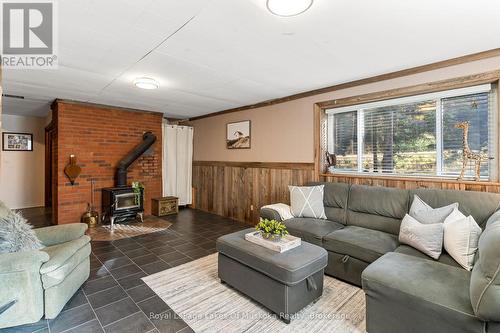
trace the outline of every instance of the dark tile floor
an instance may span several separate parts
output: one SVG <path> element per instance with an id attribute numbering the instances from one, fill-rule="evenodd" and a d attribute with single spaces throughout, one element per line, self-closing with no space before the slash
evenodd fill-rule
<path id="1" fill-rule="evenodd" d="M 108 242 L 92 242 L 91 267 L 90 278 L 67 304 L 58 317 L 52 320 L 44 320 L 32 325 L 26 325 L 0 331 L 5 332 L 47 332 L 51 333 L 70 332 L 192 332 L 185 322 L 170 309 L 140 278 L 202 257 L 215 252 L 215 240 L 220 236 L 249 227 L 229 219 L 196 210 L 183 209 L 177 215 L 164 218 L 173 223 L 169 230 Z"/>
<path id="2" fill-rule="evenodd" d="M 51 207 L 35 207 L 31 208 L 18 209 L 22 215 L 28 220 L 30 224 L 36 228 L 48 226 L 52 225 L 53 216 Z"/>

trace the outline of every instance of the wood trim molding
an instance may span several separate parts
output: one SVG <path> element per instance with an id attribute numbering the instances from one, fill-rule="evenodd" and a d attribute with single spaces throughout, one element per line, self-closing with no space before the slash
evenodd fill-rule
<path id="1" fill-rule="evenodd" d="M 499 134 L 500 126 L 500 98 L 498 97 L 499 93 L 500 85 L 500 79 L 496 81 L 497 87 L 496 85 L 497 92 L 496 90 L 497 98 L 497 132 L 496 130 L 497 136 L 497 155 L 499 159 L 500 157 L 500 143 L 499 145 L 500 139 L 500 132 Z M 500 179 L 500 162 L 497 162 L 497 168 L 498 166 L 497 173 L 497 179 Z"/>
<path id="2" fill-rule="evenodd" d="M 321 117 L 322 109 L 315 103 L 313 112 L 314 112 L 313 120 L 314 122 L 313 130 L 314 136 L 313 140 L 314 148 L 313 146 L 314 158 L 314 180 L 318 182 L 320 177 L 321 159 L 321 155 L 324 154 L 324 149 L 322 149 L 321 140 Z"/>
<path id="3" fill-rule="evenodd" d="M 193 161 L 193 166 L 216 166 L 229 167 L 252 168 L 257 168 L 280 169 L 284 169 L 307 170 L 314 170 L 316 164 L 312 163 L 292 162 L 244 162 L 222 161 Z"/>
<path id="4" fill-rule="evenodd" d="M 327 87 L 304 92 L 284 97 L 269 100 L 253 104 L 203 115 L 191 118 L 188 120 L 192 121 L 224 114 L 273 105 L 298 99 L 331 92 L 354 87 L 381 81 L 383 81 L 420 73 L 439 69 L 494 57 L 500 56 L 500 48 L 494 49 L 441 61 L 424 65 L 402 70 L 366 78 L 339 84 Z"/>
<path id="5" fill-rule="evenodd" d="M 390 99 L 410 96 L 441 91 L 462 88 L 474 85 L 497 82 L 500 77 L 500 70 L 497 70 L 484 73 L 471 75 L 427 83 L 406 87 L 371 93 L 322 102 L 316 104 L 322 109 L 341 107 Z"/>
<path id="6" fill-rule="evenodd" d="M 388 175 L 383 176 L 381 175 L 362 175 L 358 174 L 336 173 L 324 173 L 319 176 L 325 178 L 345 178 L 364 179 L 379 180 L 390 181 L 413 182 L 445 183 L 451 184 L 476 185 L 500 186 L 500 182 L 480 181 L 476 181 L 460 180 L 449 178 L 427 177 L 407 177 Z"/>

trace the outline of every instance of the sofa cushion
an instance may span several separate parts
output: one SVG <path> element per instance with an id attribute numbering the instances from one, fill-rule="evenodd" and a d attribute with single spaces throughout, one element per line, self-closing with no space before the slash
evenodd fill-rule
<path id="1" fill-rule="evenodd" d="M 472 271 L 470 290 L 470 297 L 475 314 L 479 317 L 485 320 L 496 321 L 500 321 L 500 228 L 500 218 L 488 221 L 488 225 L 481 235 L 479 241 L 477 260 Z"/>
<path id="2" fill-rule="evenodd" d="M 73 269 L 90 255 L 91 249 L 89 242 L 90 242 L 90 237 L 85 235 L 78 239 L 68 242 L 46 247 L 41 250 L 49 254 L 50 259 L 41 266 L 40 272 L 42 275 L 42 281 L 45 289 L 49 288 L 62 282 L 68 274 L 70 274 Z"/>
<path id="3" fill-rule="evenodd" d="M 438 260 L 435 260 L 425 254 L 414 248 L 410 246 L 406 245 L 399 245 L 394 251 L 394 252 L 408 255 L 421 258 L 426 259 L 455 267 L 461 267 L 448 253 L 444 252 L 441 254 Z"/>
<path id="4" fill-rule="evenodd" d="M 321 182 L 315 182 L 307 184 L 311 186 L 320 185 L 324 185 L 324 196 L 323 200 L 325 212 L 327 219 L 333 221 L 341 223 L 346 225 L 346 211 L 349 194 L 350 185 L 345 183 Z"/>
<path id="5" fill-rule="evenodd" d="M 345 226 L 339 223 L 327 220 L 320 219 L 306 218 L 295 218 L 284 221 L 284 222 L 290 234 L 294 236 L 299 237 L 303 240 L 307 242 L 322 246 L 323 242 L 322 243 L 323 237 L 336 230 L 342 229 Z"/>
<path id="6" fill-rule="evenodd" d="M 380 187 L 353 185 L 350 191 L 347 215 L 347 225 L 353 225 L 398 235 L 400 226 L 401 220 L 408 211 L 409 201 L 408 191 L 399 189 Z"/>
<path id="7" fill-rule="evenodd" d="M 351 256 L 369 263 L 374 261 L 385 253 L 392 251 L 397 248 L 398 244 L 397 237 L 391 234 L 375 230 L 368 229 L 355 226 L 346 226 L 345 228 L 333 232 L 327 235 L 323 239 L 323 244 L 324 248 L 330 251 Z"/>
<path id="8" fill-rule="evenodd" d="M 466 216 L 472 215 L 475 221 L 484 229 L 485 223 L 490 216 L 500 208 L 500 194 L 492 193 L 469 191 L 443 190 L 425 189 L 418 189 L 414 190 L 410 190 L 410 195 L 412 199 L 415 194 L 432 207 L 441 207 L 455 203 L 459 203 L 459 210 Z"/>
<path id="9" fill-rule="evenodd" d="M 405 314 L 409 311 L 413 312 L 415 318 L 411 323 L 411 332 L 427 332 L 431 331 L 440 332 L 439 328 L 428 325 L 429 321 L 436 321 L 436 317 L 442 327 L 458 327 L 464 332 L 484 332 L 484 323 L 478 320 L 473 311 L 468 292 L 468 286 L 470 282 L 470 272 L 460 268 L 435 262 L 425 259 L 398 253 L 392 252 L 386 254 L 370 265 L 362 272 L 362 285 L 369 301 L 377 300 L 385 307 L 384 311 L 387 321 L 395 321 L 398 317 L 405 318 Z M 368 316 L 375 310 L 368 308 Z"/>
<path id="10" fill-rule="evenodd" d="M 327 254 L 326 250 L 320 247 L 304 242 L 298 247 L 294 248 L 282 253 L 276 252 L 245 240 L 245 234 L 256 230 L 252 228 L 243 230 L 219 237 L 216 243 L 217 251 L 222 254 L 270 277 L 280 282 L 288 285 L 292 285 L 302 281 L 313 274 L 325 268 L 327 264 Z"/>

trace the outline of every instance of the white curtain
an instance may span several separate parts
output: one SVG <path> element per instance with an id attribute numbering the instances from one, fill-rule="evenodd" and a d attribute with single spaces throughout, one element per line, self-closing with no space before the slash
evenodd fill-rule
<path id="1" fill-rule="evenodd" d="M 163 148 L 162 161 L 163 168 L 162 172 L 163 184 L 163 196 L 175 196 L 179 198 L 179 205 L 187 205 L 192 203 L 192 169 L 193 147 L 193 127 L 172 125 L 167 124 L 165 120 L 163 123 Z"/>

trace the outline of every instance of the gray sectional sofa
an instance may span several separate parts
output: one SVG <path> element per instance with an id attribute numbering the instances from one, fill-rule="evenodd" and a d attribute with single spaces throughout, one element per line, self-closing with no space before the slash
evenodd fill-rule
<path id="1" fill-rule="evenodd" d="M 284 222 L 290 233 L 308 242 L 324 247 L 328 253 L 328 265 L 324 273 L 363 287 L 367 297 L 367 329 L 369 333 L 378 332 L 500 332 L 500 211 L 500 194 L 480 192 L 425 189 L 405 190 L 382 187 L 355 185 L 340 183 L 312 183 L 308 185 L 325 185 L 324 204 L 327 220 L 307 218 L 293 218 Z M 437 261 L 411 247 L 399 244 L 398 237 L 401 220 L 408 212 L 415 194 L 433 207 L 441 207 L 458 201 L 462 213 L 473 216 L 475 220 L 484 230 L 481 236 L 479 250 L 476 256 L 476 263 L 472 272 L 463 269 L 451 256 L 443 252 Z M 279 214 L 271 209 L 263 208 L 260 213 L 263 218 L 281 220 Z"/>

